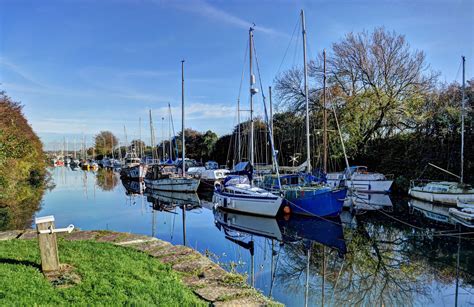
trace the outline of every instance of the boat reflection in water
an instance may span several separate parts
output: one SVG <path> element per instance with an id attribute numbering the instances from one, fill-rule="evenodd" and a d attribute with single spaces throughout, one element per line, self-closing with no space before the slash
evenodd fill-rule
<path id="1" fill-rule="evenodd" d="M 294 215 L 288 220 L 280 220 L 279 222 L 283 235 L 284 242 L 288 243 L 303 240 L 319 243 L 323 245 L 337 250 L 341 258 L 347 251 L 341 220 L 338 218 L 330 218 L 332 219 L 315 217 L 311 218 Z"/>
<path id="2" fill-rule="evenodd" d="M 391 212 L 393 208 L 393 205 L 389 194 L 375 193 L 365 193 L 363 192 L 351 191 L 344 203 L 344 207 L 348 208 L 356 213 L 363 211 L 382 210 Z"/>
<path id="3" fill-rule="evenodd" d="M 196 193 L 189 193 L 165 191 L 147 189 L 144 194 L 147 198 L 147 201 L 152 204 L 153 212 L 152 219 L 152 236 L 156 237 L 156 212 L 162 211 L 174 214 L 177 214 L 178 207 L 181 210 L 182 222 L 183 246 L 187 246 L 186 233 L 186 211 L 189 211 L 201 208 L 201 201 Z"/>
<path id="4" fill-rule="evenodd" d="M 321 244 L 323 248 L 323 256 L 326 252 L 326 247 L 336 250 L 341 258 L 347 252 L 342 225 L 339 218 L 334 218 L 330 219 L 314 217 L 292 216 L 288 219 L 284 220 L 279 220 L 272 218 L 241 214 L 230 212 L 225 212 L 219 209 L 214 209 L 215 226 L 224 233 L 226 239 L 248 250 L 251 256 L 250 273 L 250 284 L 255 287 L 255 250 L 257 237 L 259 237 L 271 240 L 271 277 L 268 295 L 271 297 L 279 261 L 287 261 L 280 258 L 280 253 L 284 251 L 283 245 L 303 245 L 304 247 L 301 251 L 306 260 L 305 303 L 307 305 L 309 297 L 309 282 L 311 274 L 310 269 L 311 256 L 314 252 L 314 244 Z M 278 251 L 275 243 L 279 243 Z"/>
<path id="5" fill-rule="evenodd" d="M 456 225 L 462 225 L 469 228 L 474 228 L 474 222 L 464 219 L 458 217 L 450 213 L 450 207 L 442 204 L 433 203 L 419 200 L 415 199 L 412 199 L 407 202 L 409 207 L 412 212 L 419 212 L 423 216 L 429 220 L 445 224 Z"/>
<path id="6" fill-rule="evenodd" d="M 424 217 L 433 221 L 449 224 L 456 224 L 450 217 L 449 212 L 449 207 L 419 200 L 411 199 L 408 203 L 409 208 L 415 212 L 419 212 Z"/>
<path id="7" fill-rule="evenodd" d="M 144 182 L 139 181 L 122 179 L 122 184 L 124 187 L 126 191 L 126 195 L 132 196 L 135 195 L 142 195 L 145 190 L 145 186 Z"/>
<path id="8" fill-rule="evenodd" d="M 187 208 L 191 208 L 200 207 L 201 203 L 200 199 L 196 193 L 184 193 L 167 191 L 163 191 L 151 189 L 147 189 L 144 194 L 147 196 L 147 201 L 153 204 L 153 207 L 157 206 L 157 208 L 164 205 L 169 206 L 186 206 Z"/>
<path id="9" fill-rule="evenodd" d="M 272 239 L 282 241 L 282 234 L 278 223 L 275 218 L 269 218 L 260 216 L 240 214 L 237 213 L 224 211 L 220 209 L 215 209 L 214 214 L 216 227 L 227 235 L 231 231 L 237 231 Z"/>

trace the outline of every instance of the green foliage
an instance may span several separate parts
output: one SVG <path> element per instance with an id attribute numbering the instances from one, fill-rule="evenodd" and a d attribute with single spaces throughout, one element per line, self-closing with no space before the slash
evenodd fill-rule
<path id="1" fill-rule="evenodd" d="M 203 134 L 199 132 L 192 129 L 185 129 L 186 155 L 187 158 L 194 159 L 204 162 L 211 159 L 211 155 L 214 149 L 215 144 L 218 138 L 216 134 L 209 130 Z M 176 141 L 180 156 L 181 155 L 182 139 L 182 133 L 180 132 L 176 137 Z M 165 142 L 165 150 L 168 151 L 167 148 L 170 145 Z M 161 143 L 160 147 L 163 146 Z M 173 149 L 174 152 L 174 146 Z"/>
<path id="2" fill-rule="evenodd" d="M 98 155 L 104 156 L 106 155 L 111 156 L 113 148 L 118 144 L 118 140 L 117 139 L 113 133 L 109 131 L 101 131 L 100 133 L 95 136 L 95 154 Z"/>
<path id="3" fill-rule="evenodd" d="M 5 305 L 145 305 L 175 306 L 206 305 L 196 298 L 192 292 L 183 285 L 176 272 L 172 271 L 169 266 L 162 264 L 155 259 L 137 251 L 108 244 L 86 241 L 69 242 L 60 240 L 59 245 L 60 262 L 74 266 L 82 281 L 78 284 L 70 288 L 55 288 L 45 279 L 39 269 L 40 259 L 36 240 L 12 240 L 0 242 L 0 284 L 0 304 Z"/>
<path id="4" fill-rule="evenodd" d="M 0 208 L 3 208 L 0 220 L 0 230 L 14 226 L 21 228 L 26 227 L 31 219 L 32 212 L 38 208 L 44 189 L 43 185 L 46 174 L 46 158 L 44 154 L 41 141 L 32 129 L 25 118 L 22 113 L 22 106 L 18 103 L 11 100 L 4 92 L 0 92 Z"/>

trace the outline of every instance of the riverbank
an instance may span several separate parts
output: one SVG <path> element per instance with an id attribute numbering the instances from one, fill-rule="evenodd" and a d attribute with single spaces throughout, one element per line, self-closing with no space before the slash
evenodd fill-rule
<path id="1" fill-rule="evenodd" d="M 0 275 L 6 274 L 9 278 L 0 280 L 0 303 L 10 304 L 18 302 L 44 304 L 69 304 L 73 302 L 114 304 L 133 303 L 147 303 L 181 305 L 248 305 L 252 306 L 271 305 L 278 305 L 247 285 L 241 275 L 229 273 L 200 253 L 188 247 L 176 245 L 150 237 L 110 231 L 75 231 L 70 234 L 61 234 L 58 239 L 60 261 L 73 267 L 77 277 L 72 278 L 72 285 L 68 287 L 55 286 L 43 279 L 39 267 L 39 253 L 34 230 L 0 232 Z"/>

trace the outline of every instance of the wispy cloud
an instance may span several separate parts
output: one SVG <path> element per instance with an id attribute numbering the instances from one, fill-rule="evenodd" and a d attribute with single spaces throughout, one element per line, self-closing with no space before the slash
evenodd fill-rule
<path id="1" fill-rule="evenodd" d="M 196 0 L 188 2 L 183 2 L 175 5 L 179 10 L 187 11 L 199 15 L 203 17 L 224 23 L 240 28 L 247 29 L 254 24 L 252 22 L 244 19 L 227 12 L 212 5 L 203 0 Z M 281 36 L 288 36 L 287 34 L 269 27 L 266 27 L 258 24 L 254 27 L 260 32 L 272 35 Z"/>
<path id="2" fill-rule="evenodd" d="M 8 60 L 4 57 L 0 57 L 0 65 L 9 70 L 23 79 L 29 83 L 42 87 L 46 87 L 45 85 L 38 81 L 36 77 L 31 74 L 31 73 L 19 66 Z"/>
<path id="3" fill-rule="evenodd" d="M 138 77 L 151 78 L 168 76 L 177 74 L 177 72 L 169 71 L 146 70 L 131 70 L 129 71 L 125 71 L 119 72 L 117 76 L 123 78 L 134 77 Z"/>
<path id="4" fill-rule="evenodd" d="M 190 103 L 185 106 L 186 116 L 186 120 L 206 120 L 227 118 L 232 118 L 236 116 L 236 107 L 231 105 L 221 104 L 195 103 Z M 176 121 L 177 120 L 181 120 L 181 106 L 172 106 L 171 111 Z M 158 108 L 151 111 L 155 114 L 168 114 L 168 107 L 161 107 L 163 108 Z"/>

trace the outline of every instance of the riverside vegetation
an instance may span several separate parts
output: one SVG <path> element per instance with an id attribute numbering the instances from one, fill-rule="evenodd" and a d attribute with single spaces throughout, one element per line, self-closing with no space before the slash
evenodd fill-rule
<path id="1" fill-rule="evenodd" d="M 45 179 L 47 174 L 46 169 L 46 159 L 43 150 L 42 143 L 29 124 L 22 113 L 22 107 L 20 103 L 14 101 L 2 91 L 0 91 L 0 230 L 9 229 L 22 229 L 30 226 L 32 217 L 35 211 L 38 210 L 46 185 Z"/>

